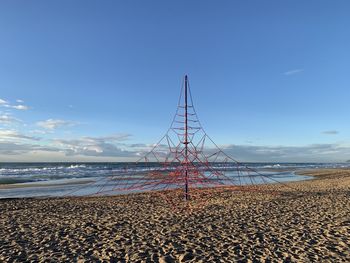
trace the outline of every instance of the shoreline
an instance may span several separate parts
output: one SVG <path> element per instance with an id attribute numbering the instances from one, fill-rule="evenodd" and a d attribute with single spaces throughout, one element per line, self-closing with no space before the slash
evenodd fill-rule
<path id="1" fill-rule="evenodd" d="M 27 188 L 54 187 L 58 186 L 83 185 L 87 185 L 96 182 L 95 180 L 92 180 L 88 178 L 62 179 L 62 181 L 68 181 L 66 182 L 57 182 L 57 180 L 32 182 L 22 183 L 4 184 L 0 184 L 0 190 L 5 190 Z M 294 181 L 288 181 L 282 183 L 284 184 L 291 184 L 299 182 L 309 181 L 322 179 L 327 178 L 331 178 L 339 175 L 344 176 L 344 174 L 350 176 L 350 168 L 331 168 L 327 169 L 308 169 L 296 171 L 289 171 L 297 176 L 309 176 L 309 179 L 305 179 Z M 1 199 L 32 198 L 56 198 L 60 196 L 34 196 L 32 197 L 20 197 L 0 198 Z M 122 194 L 115 194 L 118 195 L 122 195 L 135 194 L 133 193 L 126 193 Z M 281 171 L 285 172 L 289 170 L 284 169 Z M 74 197 L 85 197 L 83 196 L 71 196 Z M 266 184 L 267 185 L 272 185 L 276 183 Z M 146 191 L 140 193 L 148 193 Z M 260 185 L 265 185 L 264 183 Z"/>
<path id="2" fill-rule="evenodd" d="M 94 182 L 93 180 L 87 180 L 87 178 L 83 178 L 80 180 L 75 180 L 77 181 L 59 183 L 55 182 L 51 183 L 50 181 L 42 181 L 23 183 L 4 184 L 0 184 L 0 189 L 7 189 L 26 188 L 31 188 L 31 187 L 35 188 L 40 187 L 51 187 L 60 186 L 71 185 L 84 184 L 88 184 Z"/>
<path id="3" fill-rule="evenodd" d="M 118 178 L 112 179 L 108 185 L 104 183 L 108 177 L 84 177 L 80 178 L 64 179 L 32 182 L 24 183 L 0 184 L 0 199 L 13 198 L 19 198 L 52 197 L 57 197 L 71 195 L 68 193 L 72 192 L 74 196 L 84 196 L 95 195 L 93 194 L 99 190 L 99 184 L 107 186 L 113 187 L 114 181 L 117 185 Z M 284 169 L 271 171 L 267 169 L 262 171 L 270 173 L 271 176 L 281 176 L 274 179 L 266 179 L 271 181 L 267 184 L 275 184 L 276 180 L 284 184 L 295 181 L 309 180 L 313 178 L 308 175 L 300 175 L 292 170 L 286 170 Z M 114 192 L 109 192 L 105 195 L 111 195 L 128 194 L 124 190 L 119 189 Z M 130 176 L 130 180 L 138 180 Z M 257 183 L 257 185 L 263 185 L 266 183 Z M 142 192 L 147 192 L 147 190 L 143 190 Z M 121 179 L 126 181 L 126 178 Z M 75 186 L 76 190 L 73 190 Z"/>

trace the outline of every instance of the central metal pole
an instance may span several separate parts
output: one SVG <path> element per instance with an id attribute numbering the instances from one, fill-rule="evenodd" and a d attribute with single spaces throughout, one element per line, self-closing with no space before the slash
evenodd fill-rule
<path id="1" fill-rule="evenodd" d="M 186 74 L 185 77 L 185 128 L 185 136 L 184 140 L 185 150 L 185 162 L 184 160 L 185 168 L 185 199 L 186 201 L 189 200 L 189 196 L 188 177 L 188 137 L 188 113 L 187 96 L 188 82 L 188 78 Z"/>

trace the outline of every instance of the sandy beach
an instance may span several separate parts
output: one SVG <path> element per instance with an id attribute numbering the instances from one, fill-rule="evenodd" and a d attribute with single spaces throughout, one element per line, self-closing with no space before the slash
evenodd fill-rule
<path id="1" fill-rule="evenodd" d="M 0 262 L 188 262 L 350 262 L 350 170 L 316 170 L 303 172 L 316 178 L 312 180 L 289 183 L 292 188 L 278 193 L 218 191 L 214 198 L 204 207 L 187 214 L 173 210 L 161 200 L 148 193 L 121 196 L 102 197 L 31 199 L 12 199 L 0 200 Z"/>

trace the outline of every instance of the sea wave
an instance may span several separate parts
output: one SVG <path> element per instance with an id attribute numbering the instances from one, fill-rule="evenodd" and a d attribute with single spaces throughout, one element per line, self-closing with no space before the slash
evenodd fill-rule
<path id="1" fill-rule="evenodd" d="M 143 173 L 147 171 L 163 169 L 170 170 L 175 169 L 175 165 L 166 169 L 157 163 L 152 163 L 148 164 L 142 163 L 137 164 L 133 163 L 0 163 L 0 181 L 8 181 L 12 178 L 13 180 L 38 181 L 79 178 L 90 177 L 102 177 L 106 176 L 117 175 L 120 173 Z M 276 169 L 276 171 L 282 169 L 293 171 L 304 169 L 333 168 L 350 168 L 350 163 L 243 163 L 238 165 L 242 170 L 247 166 L 254 170 L 263 171 Z M 237 169 L 237 163 L 216 163 L 212 165 L 212 169 L 231 171 Z M 202 168 L 205 169 L 204 165 Z"/>
<path id="2" fill-rule="evenodd" d="M 25 168 L 27 167 L 9 168 L 0 168 L 0 174 L 3 173 L 9 172 L 13 173 L 20 172 L 32 172 L 49 171 L 64 170 L 68 169 L 68 170 L 72 169 L 76 169 L 85 168 L 88 166 L 84 165 L 69 165 L 71 166 L 66 166 L 48 167 L 31 167 Z"/>

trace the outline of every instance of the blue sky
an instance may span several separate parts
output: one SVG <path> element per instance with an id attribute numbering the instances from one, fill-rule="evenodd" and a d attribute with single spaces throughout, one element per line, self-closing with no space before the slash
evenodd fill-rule
<path id="1" fill-rule="evenodd" d="M 237 159 L 243 161 L 342 161 L 350 159 L 349 99 L 350 95 L 350 1 L 259 1 L 0 1 L 0 161 L 121 161 L 134 159 L 132 145 L 137 144 L 149 145 L 156 142 L 168 128 L 175 110 L 183 76 L 188 73 L 196 108 L 202 123 L 209 135 Z"/>

